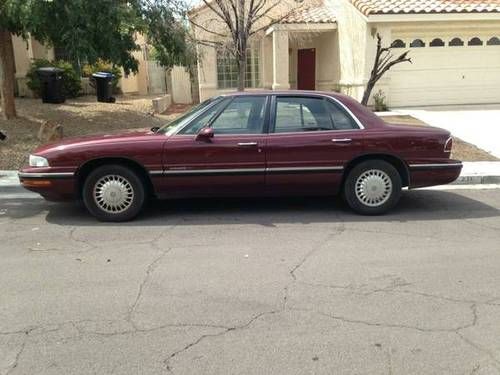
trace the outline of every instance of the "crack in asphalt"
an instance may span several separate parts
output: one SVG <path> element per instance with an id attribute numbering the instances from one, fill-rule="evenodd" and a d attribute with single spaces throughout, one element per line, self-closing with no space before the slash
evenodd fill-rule
<path id="1" fill-rule="evenodd" d="M 206 334 L 201 336 L 196 340 L 188 344 L 181 349 L 174 352 L 169 355 L 163 362 L 167 371 L 173 374 L 173 369 L 170 364 L 170 361 L 178 355 L 187 351 L 201 342 L 208 338 L 219 337 L 229 333 L 237 331 L 246 329 L 256 321 L 264 316 L 272 315 L 283 311 L 281 310 L 271 310 L 273 311 L 263 312 L 258 314 L 254 316 L 248 321 L 244 324 L 227 328 L 220 332 L 212 334 Z"/>
<path id="2" fill-rule="evenodd" d="M 29 332 L 25 332 L 24 335 L 24 337 L 19 350 L 16 354 L 14 361 L 10 367 L 7 370 L 5 374 L 6 375 L 8 375 L 14 371 L 17 366 L 18 366 L 20 358 L 22 354 L 23 353 L 27 343 Z"/>
<path id="3" fill-rule="evenodd" d="M 163 236 L 164 236 L 165 232 L 161 232 L 158 236 L 149 242 L 151 246 L 157 249 L 161 253 L 156 257 L 155 257 L 151 263 L 147 266 L 145 276 L 140 284 L 134 301 L 127 313 L 126 321 L 130 322 L 131 325 L 136 329 L 138 328 L 133 320 L 134 314 L 139 304 L 143 294 L 146 285 L 150 280 L 154 272 L 158 265 L 161 261 L 173 248 L 169 247 L 162 249 L 158 243 Z"/>

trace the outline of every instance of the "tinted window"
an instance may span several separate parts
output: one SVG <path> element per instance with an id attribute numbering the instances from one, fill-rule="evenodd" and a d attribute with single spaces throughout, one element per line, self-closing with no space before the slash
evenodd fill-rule
<path id="1" fill-rule="evenodd" d="M 226 105 L 229 99 L 225 99 L 219 103 L 214 105 L 201 115 L 196 118 L 186 127 L 179 132 L 179 134 L 196 134 L 204 127 L 209 123 L 222 107 Z"/>
<path id="2" fill-rule="evenodd" d="M 242 96 L 234 99 L 213 122 L 211 126 L 214 130 L 216 134 L 249 134 L 262 133 L 264 122 L 265 104 L 268 97 L 262 96 Z"/>
<path id="3" fill-rule="evenodd" d="M 308 131 L 325 130 L 334 130 L 331 117 L 322 98 L 285 97 L 277 97 L 275 129 L 275 133 Z"/>
<path id="4" fill-rule="evenodd" d="M 332 102 L 326 99 L 325 103 L 330 114 L 333 124 L 335 130 L 340 130 L 359 129 L 359 127 L 352 117 L 346 113 L 344 109 L 342 109 L 339 105 Z"/>

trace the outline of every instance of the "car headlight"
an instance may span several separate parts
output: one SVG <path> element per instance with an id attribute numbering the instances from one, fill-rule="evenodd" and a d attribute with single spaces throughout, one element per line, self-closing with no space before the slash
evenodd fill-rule
<path id="1" fill-rule="evenodd" d="M 47 159 L 43 157 L 35 155 L 30 155 L 29 158 L 29 165 L 32 167 L 48 167 L 49 165 L 49 164 Z"/>

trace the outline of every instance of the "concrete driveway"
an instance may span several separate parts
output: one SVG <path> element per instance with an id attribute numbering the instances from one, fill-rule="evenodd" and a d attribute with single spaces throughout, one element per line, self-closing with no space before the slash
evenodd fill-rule
<path id="1" fill-rule="evenodd" d="M 120 225 L 98 223 L 76 206 L 21 198 L 0 200 L 0 374 L 370 374 L 500 374 L 500 190 L 415 191 L 405 192 L 400 206 L 388 216 L 371 218 L 356 216 L 335 200 L 313 199 L 167 202 L 154 205 L 136 222 Z"/>
<path id="2" fill-rule="evenodd" d="M 482 149 L 500 158 L 500 105 L 473 105 L 453 107 L 453 106 L 395 110 L 394 112 L 410 115 L 433 126 L 440 127 L 449 130 L 453 135 Z"/>

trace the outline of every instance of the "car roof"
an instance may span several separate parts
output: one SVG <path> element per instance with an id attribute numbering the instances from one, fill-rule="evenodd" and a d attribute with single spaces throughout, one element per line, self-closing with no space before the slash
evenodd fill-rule
<path id="1" fill-rule="evenodd" d="M 345 97 L 345 95 L 335 92 L 320 91 L 306 90 L 251 90 L 249 91 L 237 91 L 221 94 L 220 96 L 228 97 L 237 96 L 267 95 L 313 95 L 311 96 L 320 95 L 334 97 L 340 99 Z"/>

